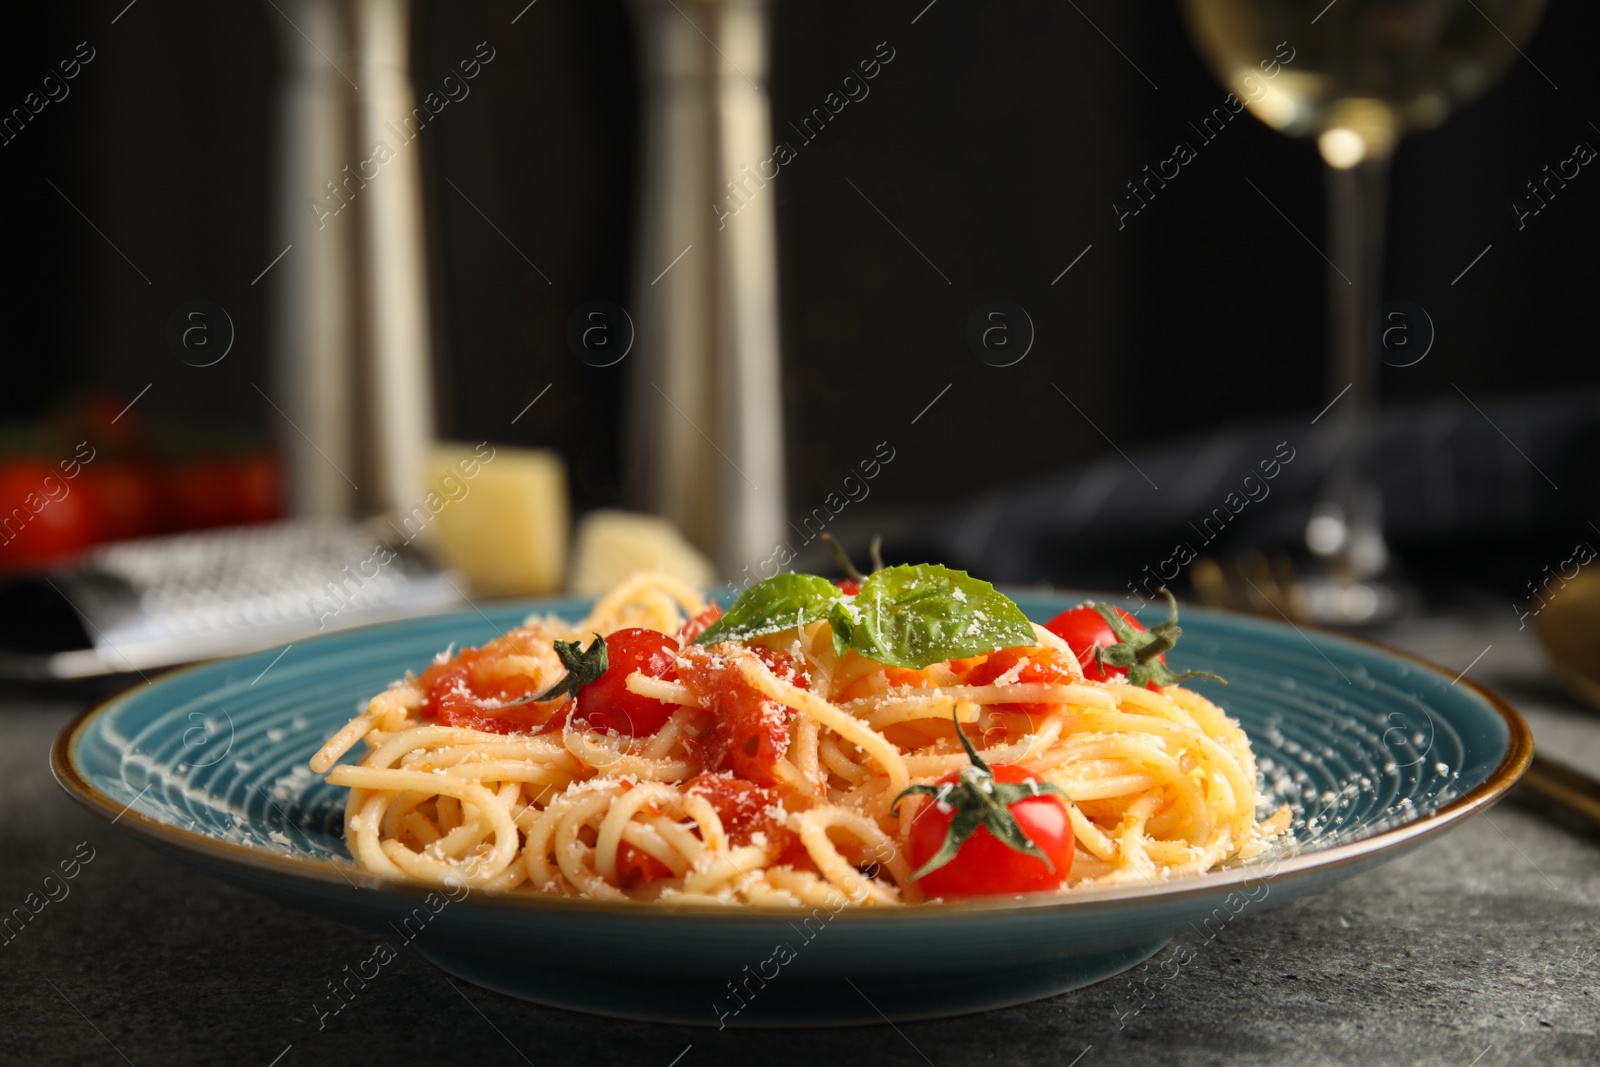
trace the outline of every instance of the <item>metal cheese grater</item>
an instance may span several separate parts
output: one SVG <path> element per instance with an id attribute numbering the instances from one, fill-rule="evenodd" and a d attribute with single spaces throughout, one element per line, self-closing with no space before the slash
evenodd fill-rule
<path id="1" fill-rule="evenodd" d="M 0 676 L 29 679 L 69 679 L 132 672 L 273 647 L 338 629 L 448 610 L 465 602 L 457 581 L 409 543 L 398 545 L 361 525 L 330 522 L 288 522 L 199 532 L 106 545 L 92 551 L 73 568 L 18 577 L 0 586 Z"/>

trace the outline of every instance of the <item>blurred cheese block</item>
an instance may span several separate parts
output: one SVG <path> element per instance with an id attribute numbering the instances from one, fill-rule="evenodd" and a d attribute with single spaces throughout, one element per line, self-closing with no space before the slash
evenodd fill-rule
<path id="1" fill-rule="evenodd" d="M 431 546 L 445 565 L 464 574 L 476 592 L 505 595 L 543 594 L 558 590 L 565 570 L 569 521 L 567 490 L 563 462 L 554 452 L 483 444 L 437 446 L 430 457 L 428 475 L 429 491 L 423 511 L 433 513 L 429 529 Z"/>
<path id="2" fill-rule="evenodd" d="M 580 595 L 602 595 L 636 572 L 646 570 L 663 572 L 695 586 L 704 588 L 715 580 L 715 572 L 709 560 L 685 540 L 673 524 L 659 517 L 613 510 L 601 510 L 589 514 L 579 523 L 570 591 Z"/>

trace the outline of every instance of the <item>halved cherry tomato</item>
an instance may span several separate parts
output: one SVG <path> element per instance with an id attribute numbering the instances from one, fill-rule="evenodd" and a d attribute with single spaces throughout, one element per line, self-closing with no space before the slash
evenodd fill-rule
<path id="1" fill-rule="evenodd" d="M 796 836 L 785 848 L 771 865 L 776 866 L 788 866 L 796 870 L 805 871 L 821 874 L 808 849 Z"/>
<path id="2" fill-rule="evenodd" d="M 466 670 L 466 689 L 474 696 L 498 703 L 525 701 L 547 688 L 547 683 L 522 672 L 501 673 L 499 666 L 507 657 L 536 654 L 539 650 L 539 641 L 530 631 L 518 628 L 492 640 L 479 648 L 465 648 L 454 657 L 432 664 L 421 676 L 417 684 L 426 692 L 431 692 L 436 681 L 445 674 L 457 670 Z"/>
<path id="3" fill-rule="evenodd" d="M 994 652 L 965 675 L 964 684 L 975 686 L 992 684 L 995 680 L 1021 666 L 1015 680 L 1018 684 L 1029 683 L 1051 684 L 1072 680 L 1072 673 L 1062 662 L 1056 649 L 1043 646 L 1020 646 Z"/>
<path id="4" fill-rule="evenodd" d="M 1055 649 L 1042 646 L 1023 646 L 998 651 L 990 654 L 983 662 L 966 673 L 964 684 L 975 686 L 991 684 L 1001 677 L 1015 671 L 1017 676 L 1014 682 L 1051 684 L 1072 681 L 1073 677 L 1060 660 L 1060 655 Z M 1053 709 L 1053 705 L 1046 703 L 1011 703 L 994 705 L 995 710 L 1020 712 L 1036 716 L 1048 715 Z"/>
<path id="5" fill-rule="evenodd" d="M 619 878 L 625 888 L 633 888 L 643 883 L 672 876 L 671 869 L 653 855 L 626 842 L 621 842 L 617 855 L 617 869 Z"/>
<path id="6" fill-rule="evenodd" d="M 779 678 L 802 689 L 809 689 L 809 677 L 799 659 L 789 653 L 757 645 L 751 649 Z"/>
<path id="7" fill-rule="evenodd" d="M 933 685 L 933 680 L 926 669 L 916 669 L 891 666 L 885 666 L 881 673 L 886 683 L 891 687 L 929 688 Z"/>
<path id="8" fill-rule="evenodd" d="M 530 702 L 505 705 L 501 697 L 484 693 L 473 687 L 472 664 L 458 659 L 431 669 L 422 676 L 427 696 L 421 711 L 423 717 L 436 719 L 443 725 L 502 734 L 536 731 L 552 717 L 550 705 Z M 472 654 L 476 660 L 478 650 L 468 650 L 462 656 Z"/>
<path id="9" fill-rule="evenodd" d="M 966 684 L 965 679 L 975 670 L 988 660 L 988 654 L 982 654 L 971 657 L 961 658 L 947 661 L 945 665 L 962 684 Z"/>
<path id="10" fill-rule="evenodd" d="M 577 705 L 576 700 L 567 700 L 536 732 L 542 734 L 563 731 Z"/>
<path id="11" fill-rule="evenodd" d="M 576 716 L 587 721 L 592 729 L 641 737 L 659 730 L 676 709 L 676 705 L 633 693 L 626 688 L 626 680 L 635 670 L 656 678 L 675 680 L 679 677 L 675 667 L 679 646 L 674 637 L 646 628 L 626 628 L 605 637 L 608 668 L 600 678 L 584 687 L 579 694 Z"/>
<path id="12" fill-rule="evenodd" d="M 1056 616 L 1046 624 L 1046 628 L 1064 640 L 1076 655 L 1087 679 L 1097 681 L 1126 679 L 1127 668 L 1108 665 L 1103 669 L 1095 662 L 1094 650 L 1096 646 L 1109 647 L 1121 642 L 1104 618 L 1092 607 L 1081 605 Z M 1113 609 L 1136 632 L 1142 632 L 1145 628 L 1135 617 L 1119 609 Z M 1146 685 L 1150 690 L 1159 690 L 1159 686 L 1152 682 Z M 1165 655 L 1158 656 L 1162 664 L 1166 662 Z"/>
<path id="13" fill-rule="evenodd" d="M 1061 798 L 1049 792 L 1012 802 L 1008 809 L 1022 831 L 1051 861 L 1053 871 L 1042 860 L 1008 847 L 982 825 L 961 845 L 954 859 L 923 876 L 917 883 L 929 896 L 950 898 L 1030 892 L 1058 888 L 1070 872 L 1074 848 L 1074 837 L 1068 813 Z M 930 799 L 917 811 L 909 829 L 911 864 L 918 869 L 942 849 L 956 811 Z M 1002 765 L 991 768 L 995 781 L 1003 783 L 1027 783 L 1036 777 L 1021 766 Z M 939 779 L 939 784 L 959 784 L 960 772 L 952 772 Z"/>
<path id="14" fill-rule="evenodd" d="M 532 631 L 517 628 L 477 648 L 466 648 L 450 659 L 430 665 L 415 683 L 427 696 L 421 712 L 425 717 L 438 719 L 442 724 L 504 734 L 548 729 L 553 722 L 558 729 L 570 713 L 571 699 L 559 706 L 554 702 L 535 703 L 532 698 L 547 688 L 547 683 L 523 673 L 502 673 L 496 668 L 506 657 L 534 653 L 540 641 Z"/>
<path id="15" fill-rule="evenodd" d="M 731 843 L 736 846 L 748 845 L 756 833 L 765 834 L 769 848 L 774 848 L 781 853 L 795 840 L 795 835 L 784 824 L 776 793 L 747 780 L 727 775 L 702 773 L 685 784 L 683 791 L 705 797 L 717 812 Z"/>
<path id="16" fill-rule="evenodd" d="M 738 777 L 767 787 L 779 783 L 772 770 L 788 751 L 793 711 L 752 688 L 731 658 L 694 645 L 684 649 L 679 661 L 682 677 L 696 698 L 714 714 L 713 729 L 694 742 L 705 768 L 714 770 L 731 769 Z M 755 652 L 775 673 L 804 689 L 810 683 L 792 656 L 757 646 Z"/>
<path id="17" fill-rule="evenodd" d="M 678 641 L 681 647 L 689 645 L 725 613 L 719 604 L 713 602 L 702 612 L 684 623 L 678 634 Z"/>

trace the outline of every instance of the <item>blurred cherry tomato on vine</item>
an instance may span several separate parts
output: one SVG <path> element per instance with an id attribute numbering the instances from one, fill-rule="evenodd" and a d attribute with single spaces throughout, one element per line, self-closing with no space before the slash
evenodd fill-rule
<path id="1" fill-rule="evenodd" d="M 151 536 L 159 532 L 162 526 L 162 505 L 160 480 L 154 467 L 146 461 L 115 459 L 106 456 L 85 467 L 77 483 L 83 491 L 94 498 L 100 517 L 99 540 L 113 541 Z"/>
<path id="2" fill-rule="evenodd" d="M 81 479 L 67 479 L 61 470 L 44 461 L 18 460 L 0 465 L 0 569 L 17 570 L 37 568 L 69 560 L 93 544 L 99 536 L 99 516 L 92 497 L 82 490 Z"/>
<path id="3" fill-rule="evenodd" d="M 181 529 L 200 529 L 217 526 L 240 525 L 273 520 L 281 514 L 281 471 L 277 460 L 267 452 L 258 452 L 247 456 L 193 459 L 177 464 L 168 475 L 166 492 L 174 527 Z"/>

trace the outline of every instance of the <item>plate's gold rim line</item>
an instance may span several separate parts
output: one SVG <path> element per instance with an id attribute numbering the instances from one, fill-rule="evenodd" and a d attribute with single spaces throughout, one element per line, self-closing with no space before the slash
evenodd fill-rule
<path id="1" fill-rule="evenodd" d="M 1236 867 L 1182 878 L 1175 882 L 1086 890 L 1074 894 L 1042 893 L 1000 901 L 941 902 L 930 907 L 845 909 L 833 917 L 851 922 L 909 919 L 953 912 L 964 915 L 1062 908 L 1089 909 L 1119 907 L 1132 901 L 1167 902 L 1194 896 L 1209 896 L 1249 881 L 1275 881 L 1357 863 L 1376 853 L 1431 836 L 1496 803 L 1528 769 L 1535 749 L 1531 730 L 1515 707 L 1488 687 L 1462 674 L 1452 684 L 1466 684 L 1500 715 L 1508 730 L 1508 748 L 1500 763 L 1482 783 L 1437 810 L 1359 841 L 1290 857 L 1267 874 L 1261 865 Z M 403 900 L 420 901 L 434 890 L 424 884 L 387 879 L 327 861 L 280 855 L 217 839 L 166 823 L 117 802 L 88 781 L 71 759 L 79 735 L 97 718 L 136 690 L 214 665 L 216 660 L 174 668 L 146 678 L 85 709 L 57 734 L 50 751 L 51 769 L 59 785 L 79 804 L 110 821 L 126 821 L 135 832 L 183 851 L 329 887 L 364 888 Z M 565 913 L 647 915 L 637 902 L 598 901 L 524 893 L 477 890 L 478 905 L 510 911 L 543 910 Z M 656 914 L 757 921 L 785 914 L 771 909 L 717 905 L 683 905 L 657 908 Z M 1409 661 L 1445 678 L 1450 671 L 1429 659 L 1370 638 L 1299 623 L 1299 628 L 1369 647 Z M 1282 624 L 1240 611 L 1201 609 L 1225 617 L 1242 617 L 1277 628 Z"/>

